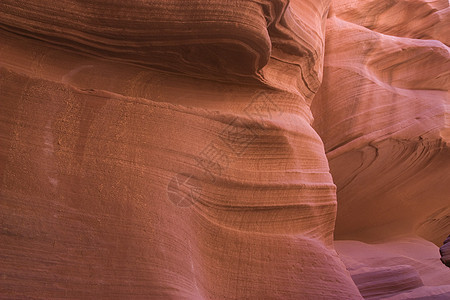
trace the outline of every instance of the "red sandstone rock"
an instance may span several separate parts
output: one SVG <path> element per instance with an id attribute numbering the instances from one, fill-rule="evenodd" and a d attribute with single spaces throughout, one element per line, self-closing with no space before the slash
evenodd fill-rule
<path id="1" fill-rule="evenodd" d="M 434 243 L 448 233 L 449 185 L 444 183 L 450 171 L 448 112 L 448 7 L 443 1 L 400 1 L 378 8 L 373 1 L 335 2 L 329 15 L 330 1 L 255 1 L 186 0 L 154 1 L 6 1 L 0 2 L 0 295 L 5 298 L 256 299 L 359 299 L 365 297 L 445 296 L 449 292 L 448 269 L 439 262 L 437 247 L 421 239 L 412 239 L 409 247 L 386 240 L 400 234 L 418 234 Z M 358 240 L 337 243 L 338 256 L 333 245 L 333 236 Z M 336 230 L 336 184 L 339 204 Z M 409 26 L 410 15 L 417 15 L 417 22 Z M 379 246 L 369 246 L 360 241 L 379 242 Z M 386 17 L 404 11 L 402 18 Z"/>
<path id="2" fill-rule="evenodd" d="M 339 241 L 337 250 L 350 272 L 362 295 L 367 298 L 386 298 L 401 299 L 431 296 L 445 298 L 450 296 L 450 272 L 438 263 L 439 254 L 438 247 L 450 231 L 450 189 L 449 106 L 449 84 L 450 56 L 448 46 L 448 1 L 412 1 L 403 1 L 341 1 L 333 3 L 333 16 L 328 19 L 327 25 L 323 83 L 312 103 L 312 109 L 315 119 L 313 125 L 323 140 L 334 181 L 337 186 L 338 209 L 335 233 L 335 239 L 361 241 Z M 418 235 L 436 244 L 428 244 L 425 240 L 416 239 Z M 406 235 L 408 242 L 402 242 Z"/>

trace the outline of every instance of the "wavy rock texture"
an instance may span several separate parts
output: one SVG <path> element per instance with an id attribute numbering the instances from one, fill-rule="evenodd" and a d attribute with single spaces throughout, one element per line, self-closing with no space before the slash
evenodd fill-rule
<path id="1" fill-rule="evenodd" d="M 315 119 L 314 126 L 323 139 L 333 175 L 338 188 L 338 197 L 345 200 L 341 201 L 336 230 L 337 236 L 370 240 L 377 233 L 388 229 L 392 235 L 418 229 L 426 239 L 438 234 L 435 243 L 441 243 L 450 230 L 448 219 L 450 186 L 444 183 L 450 167 L 450 152 L 447 144 L 449 125 L 449 103 L 448 90 L 450 62 L 448 47 L 436 41 L 406 39 L 382 35 L 334 17 L 329 20 L 327 40 L 330 55 L 326 56 L 324 82 L 313 104 Z M 434 215 L 446 219 L 440 224 L 428 223 Z M 364 232 L 377 227 L 386 227 L 370 234 Z M 432 226 L 433 230 L 427 230 L 427 226 Z M 424 196 L 427 203 L 424 207 Z"/>
<path id="2" fill-rule="evenodd" d="M 438 244 L 448 235 L 449 186 L 444 184 L 449 172 L 448 83 L 448 2 L 386 1 L 386 5 L 377 6 L 375 1 L 337 2 L 311 0 L 167 1 L 5 1 L 0 2 L 0 294 L 6 298 L 259 299 L 359 299 L 363 297 L 445 297 L 448 292 L 447 268 L 439 262 L 437 246 L 416 237 L 409 243 L 384 241 L 395 234 L 417 234 Z M 338 257 L 333 244 L 336 216 L 336 182 L 338 189 L 337 237 L 358 240 L 337 243 Z M 414 26 L 407 25 L 411 15 L 417 16 Z M 401 18 L 388 17 L 405 11 Z"/>
<path id="3" fill-rule="evenodd" d="M 332 175 L 337 187 L 338 208 L 335 236 L 338 240 L 357 240 L 337 242 L 337 249 L 364 298 L 383 298 L 404 299 L 431 296 L 444 299 L 450 296 L 450 272 L 441 264 L 437 264 L 439 256 L 438 248 L 450 231 L 450 150 L 449 146 L 450 120 L 449 78 L 450 56 L 448 45 L 449 30 L 448 21 L 450 14 L 448 1 L 335 1 L 327 25 L 323 83 L 312 103 L 312 111 L 315 118 L 313 125 L 323 140 Z M 399 240 L 398 236 L 409 236 L 408 241 Z M 435 277 L 426 279 L 431 269 Z M 424 239 L 435 243 L 429 245 Z"/>
<path id="4" fill-rule="evenodd" d="M 418 39 L 436 40 L 440 41 L 448 46 L 450 42 L 450 29 L 448 25 L 450 18 L 449 3 L 445 0 L 387 0 L 382 2 L 373 0 L 353 1 L 354 0 L 333 1 L 333 8 L 340 19 L 356 24 L 377 32 L 392 36 L 403 37 Z"/>
<path id="5" fill-rule="evenodd" d="M 449 271 L 439 260 L 439 254 L 435 245 L 420 238 L 402 238 L 375 244 L 369 244 L 357 241 L 335 241 L 335 247 L 350 273 L 365 299 L 419 299 L 426 298 L 447 299 L 450 295 Z"/>
<path id="6" fill-rule="evenodd" d="M 135 298 L 187 299 L 312 298 L 360 299 L 360 293 L 332 246 L 336 204 L 336 194 L 321 140 L 311 126 L 312 119 L 309 104 L 320 85 L 322 74 L 325 24 L 329 5 L 328 1 L 266 1 L 60 1 L 3 1 L 0 5 L 1 174 L 0 208 L 2 223 L 0 241 L 1 276 L 0 294 L 12 298 Z"/>
<path id="7" fill-rule="evenodd" d="M 384 35 L 355 24 L 344 21 L 337 16 L 328 20 L 327 49 L 324 72 L 324 83 L 314 100 L 312 109 L 315 116 L 314 126 L 323 139 L 334 180 L 338 188 L 339 208 L 335 234 L 339 238 L 352 238 L 369 241 L 378 239 L 377 233 L 382 235 L 414 232 L 437 243 L 442 243 L 450 230 L 449 209 L 450 185 L 444 183 L 449 178 L 450 160 L 450 149 L 448 145 L 450 125 L 450 103 L 448 91 L 449 84 L 450 56 L 448 47 L 436 40 L 423 40 Z"/>

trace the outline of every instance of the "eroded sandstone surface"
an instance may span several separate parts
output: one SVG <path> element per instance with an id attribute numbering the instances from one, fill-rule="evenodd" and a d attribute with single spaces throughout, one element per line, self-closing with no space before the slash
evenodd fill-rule
<path id="1" fill-rule="evenodd" d="M 398 299 L 429 296 L 446 297 L 450 292 L 450 269 L 440 262 L 439 249 L 449 232 L 450 199 L 449 100 L 449 1 L 406 0 L 402 1 L 251 0 L 229 1 L 178 0 L 162 1 L 17 1 L 8 0 L 0 2 L 0 295 L 5 298 L 260 299 L 352 299 L 390 297 Z"/>

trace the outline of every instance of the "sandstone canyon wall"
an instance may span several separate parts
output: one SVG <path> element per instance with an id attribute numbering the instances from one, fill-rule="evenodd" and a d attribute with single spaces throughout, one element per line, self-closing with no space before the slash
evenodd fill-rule
<path id="1" fill-rule="evenodd" d="M 446 297 L 450 292 L 450 271 L 439 261 L 438 247 L 449 233 L 449 112 L 448 1 L 384 1 L 381 6 L 372 1 L 209 0 L 131 1 L 4 1 L 0 5 L 0 298 L 237 299 L 359 299 L 363 297 Z"/>
<path id="2" fill-rule="evenodd" d="M 449 270 L 442 267 L 438 247 L 442 245 L 450 230 L 450 151 L 448 143 L 450 135 L 449 62 L 450 13 L 448 1 L 344 1 L 333 2 L 333 12 L 328 19 L 327 24 L 323 82 L 312 103 L 312 111 L 315 118 L 313 125 L 323 140 L 332 175 L 337 187 L 338 208 L 335 232 L 336 248 L 365 298 L 406 298 L 435 297 L 445 299 L 449 297 Z"/>

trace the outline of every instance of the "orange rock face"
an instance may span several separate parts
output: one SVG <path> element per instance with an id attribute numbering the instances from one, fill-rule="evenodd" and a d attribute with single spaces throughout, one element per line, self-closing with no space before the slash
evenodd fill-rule
<path id="1" fill-rule="evenodd" d="M 445 296 L 450 292 L 449 270 L 439 260 L 438 248 L 449 233 L 450 167 L 448 97 L 449 74 L 448 23 L 449 8 L 445 1 L 393 1 L 379 8 L 374 1 L 217 1 L 103 1 L 6 1 L 0 3 L 0 292 L 5 298 L 256 299 L 356 299 L 376 297 Z"/>
<path id="2" fill-rule="evenodd" d="M 433 296 L 445 298 L 450 296 L 450 271 L 439 262 L 440 255 L 437 246 L 441 246 L 450 231 L 450 173 L 449 122 L 450 118 L 449 79 L 449 12 L 448 1 L 386 1 L 381 5 L 379 1 L 336 1 L 327 23 L 323 82 L 312 103 L 312 111 L 315 118 L 313 125 L 323 140 L 332 175 L 337 187 L 338 207 L 335 234 L 337 240 L 336 247 L 364 298 L 390 298 L 401 299 Z"/>

